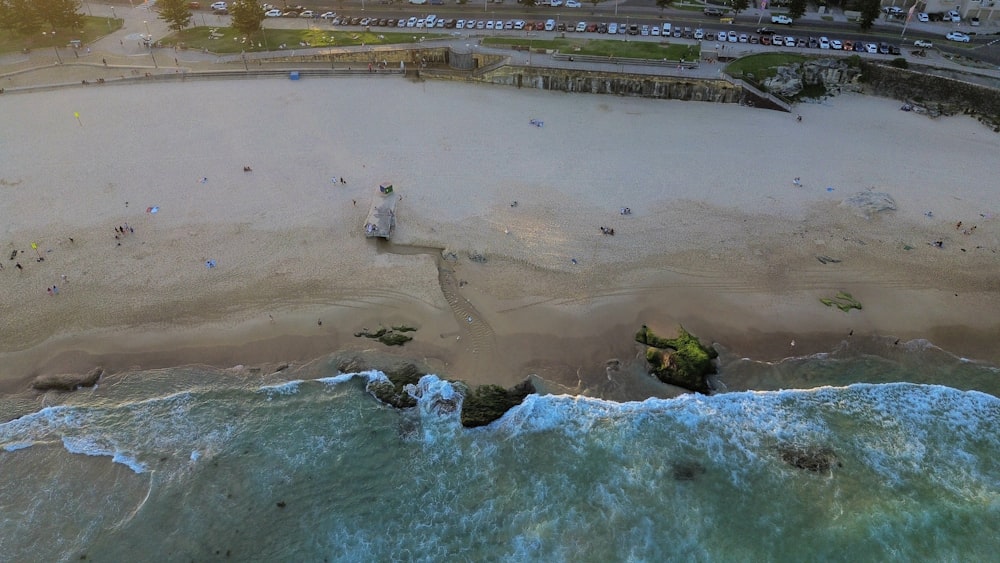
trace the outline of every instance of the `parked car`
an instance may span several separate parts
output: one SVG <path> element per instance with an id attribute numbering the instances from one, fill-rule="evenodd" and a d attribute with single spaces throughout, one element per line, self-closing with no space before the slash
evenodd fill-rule
<path id="1" fill-rule="evenodd" d="M 879 53 L 882 54 L 890 54 L 889 44 L 883 42 L 879 44 L 878 49 Z"/>
<path id="2" fill-rule="evenodd" d="M 714 7 L 706 7 L 703 11 L 704 15 L 714 17 L 720 17 L 724 14 L 724 10 L 720 8 Z"/>
<path id="3" fill-rule="evenodd" d="M 336 14 L 333 12 L 328 11 L 320 15 L 320 18 L 323 19 L 331 20 L 335 18 L 336 18 Z"/>
<path id="4" fill-rule="evenodd" d="M 618 24 L 613 22 L 608 24 L 607 33 L 610 34 L 617 34 L 618 30 Z"/>
<path id="5" fill-rule="evenodd" d="M 928 14 L 923 12 L 921 12 L 917 14 L 917 18 L 919 22 L 926 23 L 930 21 L 930 18 Z"/>
<path id="6" fill-rule="evenodd" d="M 971 18 L 970 19 L 970 25 L 973 26 L 980 26 L 980 19 L 977 17 L 973 17 Z"/>
<path id="7" fill-rule="evenodd" d="M 694 39 L 699 40 L 703 40 L 705 37 L 705 33 L 703 29 L 699 28 L 694 31 Z"/>
<path id="8" fill-rule="evenodd" d="M 281 17 L 283 14 L 281 10 L 277 9 L 273 9 L 268 11 L 263 14 L 267 17 Z"/>
<path id="9" fill-rule="evenodd" d="M 566 0 L 565 5 L 565 7 L 570 8 L 580 8 L 582 3 L 577 0 Z"/>
<path id="10" fill-rule="evenodd" d="M 653 36 L 660 36 L 661 27 L 657 26 L 654 25 L 650 30 L 650 34 Z"/>
<path id="11" fill-rule="evenodd" d="M 576 33 L 577 32 L 584 32 L 587 26 L 586 22 L 581 21 L 579 22 L 578 22 L 575 28 Z"/>
<path id="12" fill-rule="evenodd" d="M 955 10 L 951 10 L 947 12 L 946 17 L 948 19 L 953 23 L 957 23 L 961 22 L 961 16 L 959 12 Z"/>
<path id="13" fill-rule="evenodd" d="M 214 10 L 224 10 L 228 8 L 227 2 L 222 1 L 219 1 L 212 3 L 210 7 Z"/>
<path id="14" fill-rule="evenodd" d="M 830 47 L 830 42 L 828 38 L 824 36 L 819 38 L 819 48 L 822 49 L 829 49 Z"/>
<path id="15" fill-rule="evenodd" d="M 877 44 L 873 43 L 866 43 L 865 46 L 866 52 L 870 54 L 877 54 L 878 52 L 878 48 Z"/>
<path id="16" fill-rule="evenodd" d="M 843 49 L 843 43 L 839 40 L 834 39 L 830 41 L 830 48 L 834 50 L 839 50 Z"/>
<path id="17" fill-rule="evenodd" d="M 929 41 L 921 39 L 918 39 L 913 42 L 914 46 L 922 48 L 931 48 L 933 47 L 933 43 Z"/>
<path id="18" fill-rule="evenodd" d="M 947 34 L 946 37 L 949 40 L 958 42 L 969 43 L 971 40 L 970 36 L 964 33 L 956 31 L 952 31 Z"/>
<path id="19" fill-rule="evenodd" d="M 554 19 L 548 19 L 545 23 L 545 28 L 544 26 L 545 31 L 553 31 L 555 28 L 556 23 Z"/>
<path id="20" fill-rule="evenodd" d="M 749 37 L 748 35 L 744 33 L 745 34 L 740 34 L 738 37 L 738 42 L 743 43 L 749 43 Z"/>
<path id="21" fill-rule="evenodd" d="M 782 42 L 784 46 L 789 47 L 795 47 L 797 43 L 796 42 L 796 38 L 792 36 L 784 36 Z"/>
<path id="22" fill-rule="evenodd" d="M 727 34 L 727 41 L 730 42 L 738 42 L 738 36 L 736 32 L 734 31 L 728 31 Z"/>
<path id="23" fill-rule="evenodd" d="M 764 37 L 770 37 L 770 41 L 771 45 L 776 46 L 784 46 L 783 36 L 778 35 L 771 36 L 761 36 Z"/>

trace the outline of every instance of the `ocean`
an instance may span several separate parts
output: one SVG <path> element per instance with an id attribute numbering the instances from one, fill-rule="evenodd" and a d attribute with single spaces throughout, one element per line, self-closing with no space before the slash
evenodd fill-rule
<path id="1" fill-rule="evenodd" d="M 539 392 L 489 426 L 466 430 L 445 400 L 460 397 L 454 385 L 429 374 L 411 392 L 420 397 L 417 407 L 403 412 L 377 402 L 366 390 L 367 383 L 385 376 L 376 371 L 342 375 L 327 357 L 271 376 L 249 375 L 246 370 L 182 367 L 115 375 L 94 388 L 60 396 L 58 405 L 17 403 L 20 415 L 0 422 L 0 561 L 623 561 L 994 560 L 1000 540 L 1000 370 L 916 342 L 881 356 L 847 349 L 768 364 L 723 353 L 720 383 L 736 381 L 762 389 L 625 402 Z"/>

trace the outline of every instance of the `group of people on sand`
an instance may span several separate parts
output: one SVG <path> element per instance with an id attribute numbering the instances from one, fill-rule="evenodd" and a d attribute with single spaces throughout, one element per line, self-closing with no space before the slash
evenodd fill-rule
<path id="1" fill-rule="evenodd" d="M 614 228 L 610 228 L 602 226 L 600 228 L 602 234 L 607 235 L 614 236 L 615 232 Z"/>

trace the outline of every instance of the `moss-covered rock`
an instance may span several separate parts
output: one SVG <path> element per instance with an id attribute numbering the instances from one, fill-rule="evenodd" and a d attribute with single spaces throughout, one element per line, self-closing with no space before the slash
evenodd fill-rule
<path id="1" fill-rule="evenodd" d="M 498 385 L 482 385 L 468 391 L 463 402 L 461 416 L 461 422 L 464 427 L 475 427 L 484 426 L 501 417 L 511 408 L 521 403 L 527 395 L 536 392 L 531 380 L 526 380 L 508 390 Z"/>
<path id="2" fill-rule="evenodd" d="M 378 338 L 378 341 L 389 346 L 401 346 L 407 342 L 411 341 L 413 338 L 407 335 L 394 332 L 390 332 Z"/>
<path id="3" fill-rule="evenodd" d="M 707 377 L 717 372 L 716 367 L 713 361 L 718 355 L 714 348 L 702 345 L 698 338 L 687 332 L 683 327 L 679 327 L 677 338 L 663 338 L 658 336 L 644 324 L 635 336 L 636 341 L 647 346 L 646 357 L 650 365 L 651 374 L 656 376 L 660 381 L 694 391 L 707 394 L 711 391 Z"/>
<path id="4" fill-rule="evenodd" d="M 416 328 L 405 325 L 393 326 L 391 330 L 381 327 L 375 332 L 365 329 L 354 333 L 355 337 L 363 337 L 375 339 L 384 344 L 390 346 L 401 346 L 407 342 L 411 341 L 412 337 L 401 333 L 417 331 Z"/>
<path id="5" fill-rule="evenodd" d="M 829 307 L 836 307 L 845 313 L 850 311 L 852 309 L 862 310 L 862 304 L 858 301 L 849 293 L 841 291 L 833 298 L 821 298 L 820 302 Z"/>

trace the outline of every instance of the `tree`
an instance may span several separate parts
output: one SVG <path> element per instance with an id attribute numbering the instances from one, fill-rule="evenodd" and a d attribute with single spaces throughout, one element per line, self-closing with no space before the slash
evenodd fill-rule
<path id="1" fill-rule="evenodd" d="M 672 4 L 673 0 L 656 0 L 656 5 L 660 8 L 661 14 L 662 16 L 662 12 L 668 7 Z"/>
<path id="2" fill-rule="evenodd" d="M 520 0 L 521 4 L 527 7 L 534 7 L 536 4 L 536 0 Z"/>
<path id="3" fill-rule="evenodd" d="M 244 34 L 249 35 L 262 29 L 262 23 L 265 18 L 263 8 L 259 2 L 255 0 L 234 0 L 229 6 L 229 11 L 231 15 L 231 26 L 238 31 Z"/>
<path id="4" fill-rule="evenodd" d="M 29 36 L 34 35 L 41 31 L 44 23 L 34 5 L 28 0 L 0 0 L 0 28 L 10 30 L 21 36 Z"/>
<path id="5" fill-rule="evenodd" d="M 192 15 L 189 4 L 186 0 L 158 0 L 157 5 L 159 12 L 158 18 L 167 22 L 169 30 L 179 31 L 190 25 Z"/>
<path id="6" fill-rule="evenodd" d="M 179 31 L 192 24 L 193 14 L 190 7 L 190 3 L 186 0 L 157 0 L 158 18 L 166 22 L 168 29 L 175 31 Z"/>
<path id="7" fill-rule="evenodd" d="M 749 0 L 731 0 L 731 6 L 734 13 L 734 17 L 738 15 L 742 11 L 746 10 L 749 6 Z"/>
<path id="8" fill-rule="evenodd" d="M 788 14 L 791 18 L 796 19 L 800 18 L 805 14 L 807 6 L 806 0 L 790 0 L 788 8 Z"/>
<path id="9" fill-rule="evenodd" d="M 76 28 L 80 26 L 81 20 L 80 10 L 81 4 L 79 0 L 34 0 L 31 5 L 37 16 L 43 23 L 47 23 L 53 28 Z"/>
<path id="10" fill-rule="evenodd" d="M 877 18 L 880 12 L 880 0 L 861 0 L 859 4 L 861 14 L 860 21 L 860 28 L 866 31 L 872 28 L 874 22 Z"/>

